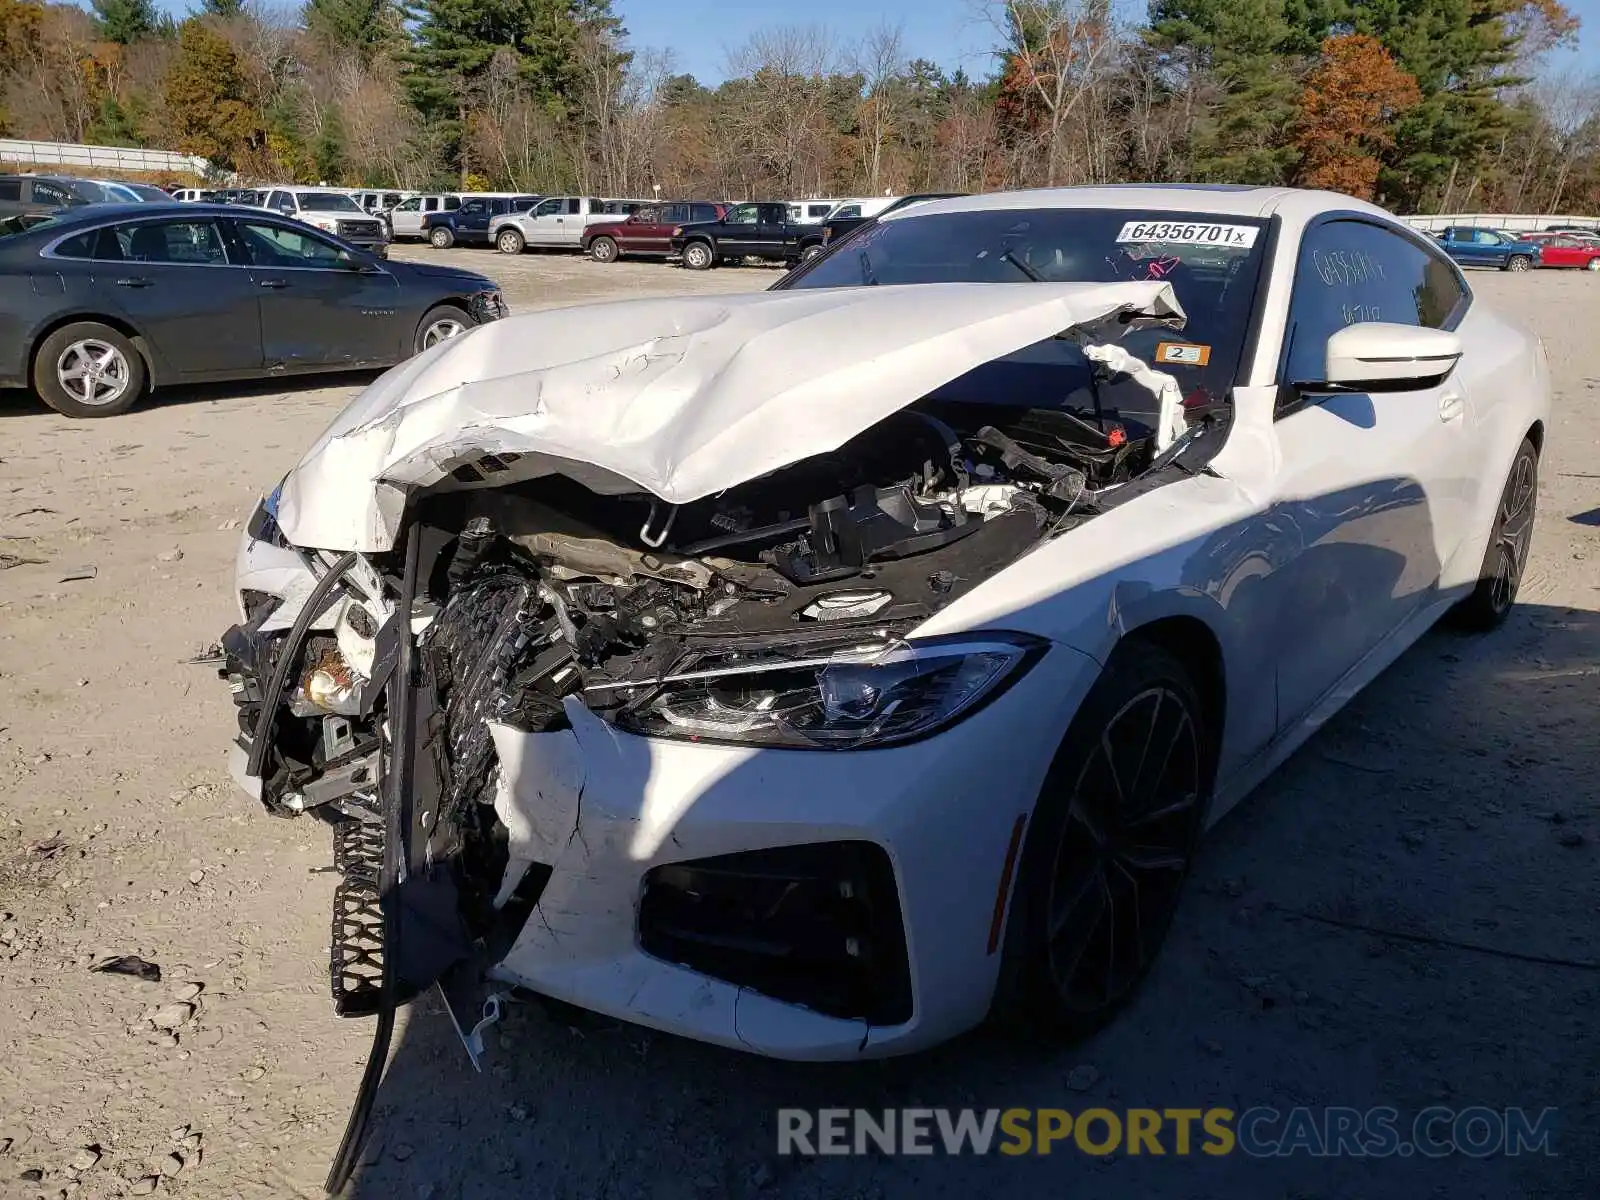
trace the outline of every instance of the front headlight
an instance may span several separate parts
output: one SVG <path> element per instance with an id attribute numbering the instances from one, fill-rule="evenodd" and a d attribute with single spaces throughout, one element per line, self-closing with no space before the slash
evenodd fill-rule
<path id="1" fill-rule="evenodd" d="M 828 646 L 765 650 L 755 654 L 710 651 L 680 665 L 614 718 L 619 726 L 647 736 L 808 749 L 848 749 L 886 746 L 917 740 L 950 726 L 999 694 L 1041 657 L 1046 643 L 1027 634 L 989 633 L 913 642 L 872 640 L 869 636 Z"/>
<path id="2" fill-rule="evenodd" d="M 674 227 L 670 236 L 675 237 L 683 236 L 683 229 L 680 225 L 679 227 Z"/>

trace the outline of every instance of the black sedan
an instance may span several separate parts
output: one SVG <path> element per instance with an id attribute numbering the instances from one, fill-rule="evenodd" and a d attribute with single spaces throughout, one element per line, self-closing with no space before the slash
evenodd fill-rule
<path id="1" fill-rule="evenodd" d="M 29 386 L 52 408 L 71 417 L 110 416 L 133 407 L 147 387 L 284 374 L 388 366 L 506 311 L 496 284 L 486 277 L 452 268 L 381 260 L 298 221 L 230 206 L 172 202 L 69 208 L 26 228 L 0 227 L 0 386 Z"/>

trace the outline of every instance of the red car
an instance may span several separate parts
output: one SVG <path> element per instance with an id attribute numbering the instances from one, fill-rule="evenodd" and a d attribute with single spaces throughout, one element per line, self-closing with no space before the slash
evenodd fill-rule
<path id="1" fill-rule="evenodd" d="M 1594 271 L 1600 271 L 1600 243 L 1561 233 L 1528 234 L 1518 240 L 1539 244 L 1541 251 L 1538 261 L 1541 267 L 1579 268 Z"/>
<path id="2" fill-rule="evenodd" d="M 670 251 L 673 230 L 684 225 L 721 220 L 727 210 L 725 205 L 711 202 L 682 201 L 643 206 L 623 221 L 594 223 L 585 228 L 581 246 L 596 262 L 611 263 L 626 255 L 645 255 L 665 257 Z"/>

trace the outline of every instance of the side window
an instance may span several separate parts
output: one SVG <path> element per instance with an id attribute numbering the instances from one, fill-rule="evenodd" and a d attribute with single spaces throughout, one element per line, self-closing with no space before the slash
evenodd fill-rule
<path id="1" fill-rule="evenodd" d="M 169 222 L 138 224 L 118 231 L 124 257 L 134 261 L 187 265 L 226 265 L 227 259 L 216 225 L 209 221 L 173 221 Z"/>
<path id="2" fill-rule="evenodd" d="M 420 198 L 411 198 L 401 202 L 396 206 L 394 211 L 403 212 L 418 212 L 421 208 L 421 202 Z"/>
<path id="3" fill-rule="evenodd" d="M 759 219 L 762 223 L 775 224 L 784 224 L 787 219 L 785 206 L 774 204 L 759 205 Z"/>
<path id="4" fill-rule="evenodd" d="M 1484 245 L 1496 245 L 1500 244 L 1502 240 L 1499 235 L 1491 231 L 1483 230 L 1479 230 L 1474 233 L 1474 240 L 1477 244 Z"/>
<path id="5" fill-rule="evenodd" d="M 385 193 L 382 198 L 381 202 L 383 206 L 391 208 L 397 205 L 401 202 L 401 198 L 398 193 Z"/>
<path id="6" fill-rule="evenodd" d="M 548 199 L 539 204 L 531 211 L 534 217 L 554 216 L 561 211 L 562 203 L 561 199 Z"/>
<path id="7" fill-rule="evenodd" d="M 465 203 L 460 207 L 459 211 L 462 216 L 470 216 L 481 215 L 487 211 L 487 206 L 485 201 L 481 200 L 472 200 Z"/>
<path id="8" fill-rule="evenodd" d="M 855 204 L 843 206 L 833 214 L 833 218 L 853 218 L 861 216 L 861 210 L 860 205 Z"/>
<path id="9" fill-rule="evenodd" d="M 0 201 L 21 201 L 21 180 L 0 180 Z"/>
<path id="10" fill-rule="evenodd" d="M 564 215 L 581 215 L 584 210 L 584 201 L 579 198 L 567 198 L 564 203 Z M 601 207 L 598 201 L 591 201 L 591 212 L 599 212 Z"/>
<path id="11" fill-rule="evenodd" d="M 730 210 L 725 218 L 725 223 L 732 225 L 754 225 L 758 223 L 759 217 L 759 209 L 757 205 L 750 204 L 736 206 Z"/>
<path id="12" fill-rule="evenodd" d="M 716 209 L 712 205 L 697 204 L 692 206 L 691 220 L 696 222 L 703 221 L 717 221 Z"/>
<path id="13" fill-rule="evenodd" d="M 316 235 L 309 227 L 292 229 L 266 223 L 240 222 L 237 228 L 252 265 L 274 267 L 334 268 L 342 264 L 344 254 L 340 247 Z"/>
<path id="14" fill-rule="evenodd" d="M 448 195 L 443 198 L 443 209 L 446 211 L 457 211 L 461 206 L 462 202 L 460 196 Z"/>
<path id="15" fill-rule="evenodd" d="M 70 203 L 72 198 L 65 189 L 53 184 L 40 180 L 35 180 L 32 187 L 33 199 L 37 202 L 51 203 L 63 205 Z"/>
<path id="16" fill-rule="evenodd" d="M 94 257 L 93 249 L 101 231 L 93 230 L 70 237 L 58 244 L 53 251 L 55 257 L 67 259 L 89 259 Z"/>
<path id="17" fill-rule="evenodd" d="M 828 216 L 831 206 L 826 204 L 812 205 L 809 207 L 808 214 L 811 218 L 819 218 Z M 856 211 L 854 215 L 859 215 L 859 206 L 857 206 Z M 782 220 L 782 217 L 777 217 L 776 220 Z"/>
<path id="18" fill-rule="evenodd" d="M 1468 296 L 1446 259 L 1380 226 L 1359 221 L 1333 221 L 1311 229 L 1301 244 L 1290 311 L 1290 345 L 1284 372 L 1284 382 L 1313 381 L 1323 376 L 1327 339 L 1349 324 L 1374 321 L 1442 328 Z"/>

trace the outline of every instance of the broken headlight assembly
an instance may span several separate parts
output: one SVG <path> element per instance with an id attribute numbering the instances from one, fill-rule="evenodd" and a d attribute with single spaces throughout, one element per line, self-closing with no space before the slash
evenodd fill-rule
<path id="1" fill-rule="evenodd" d="M 875 748 L 918 740 L 951 726 L 1002 693 L 1044 653 L 1044 640 L 1011 632 L 911 641 L 834 643 L 829 647 L 754 653 L 708 652 L 685 661 L 665 677 L 650 682 L 648 693 L 622 708 L 614 718 L 619 726 L 645 736 L 799 749 Z"/>

